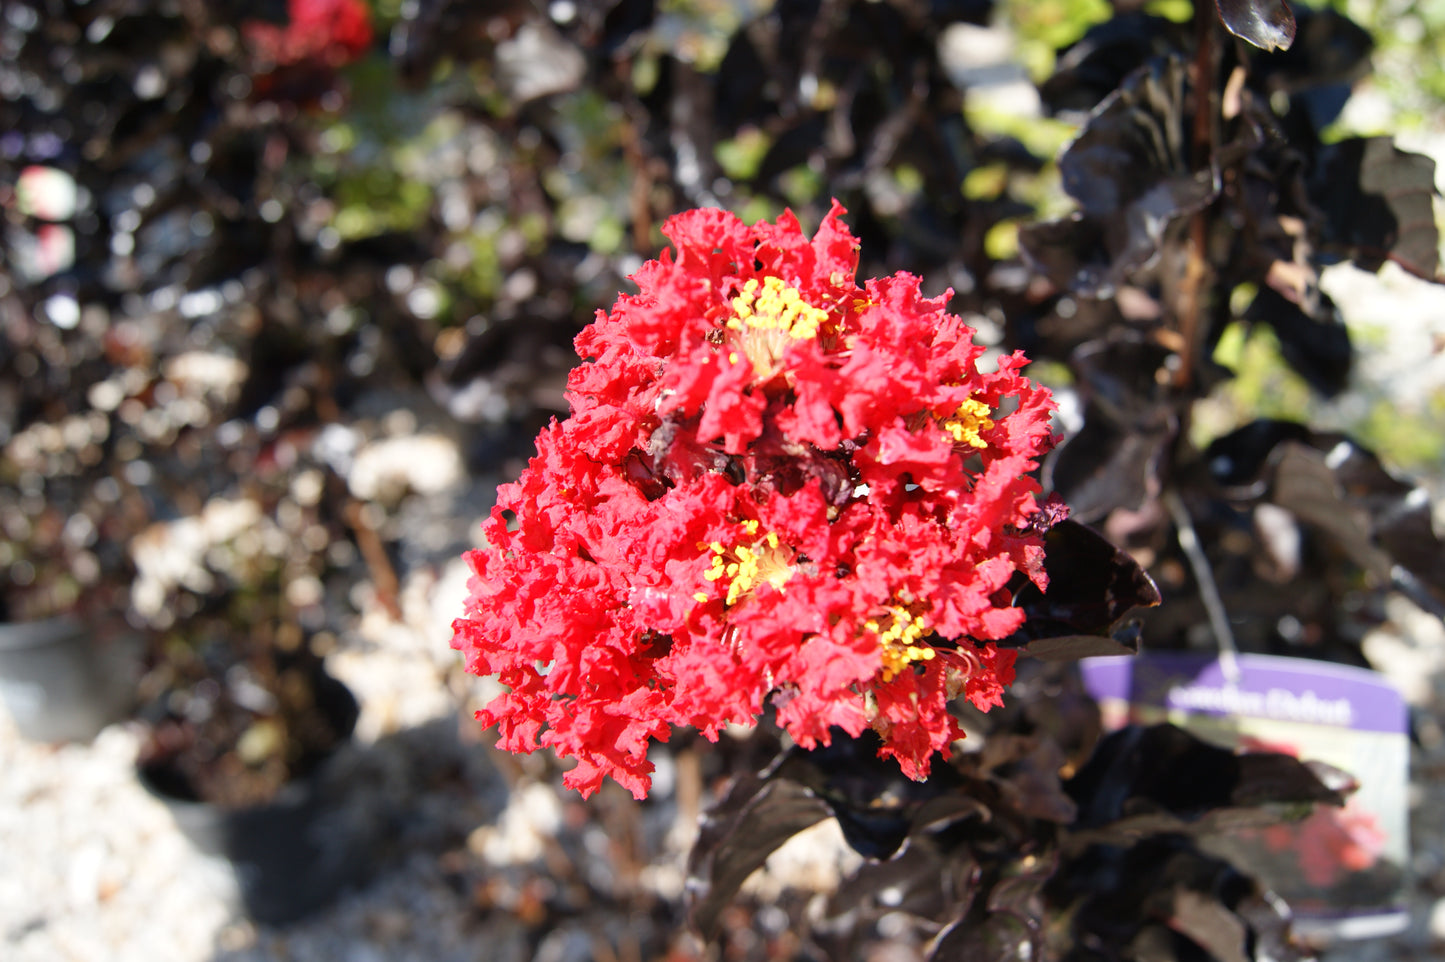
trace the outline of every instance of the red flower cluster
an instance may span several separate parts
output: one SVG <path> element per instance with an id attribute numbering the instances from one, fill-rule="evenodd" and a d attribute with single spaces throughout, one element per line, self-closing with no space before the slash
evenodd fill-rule
<path id="1" fill-rule="evenodd" d="M 685 724 L 713 739 L 726 724 L 753 724 L 771 693 L 779 723 L 804 747 L 828 743 L 831 725 L 856 735 L 871 725 L 910 778 L 927 775 L 932 754 L 962 735 L 946 704 L 960 693 L 982 709 L 997 704 L 1013 676 L 1014 653 L 986 642 L 1012 633 L 1024 619 L 1005 586 L 1018 570 L 1044 583 L 1031 469 L 1050 444 L 1050 394 L 1021 375 L 1022 355 L 1003 356 L 993 373 L 980 373 L 973 331 L 905 273 L 856 285 L 858 246 L 835 205 L 811 241 L 791 214 L 751 227 L 720 209 L 676 215 L 663 228 L 678 252 L 647 263 L 632 278 L 639 286 L 576 338 L 582 363 L 568 381 L 572 416 L 541 432 L 537 455 L 515 484 L 504 486 L 485 530 L 490 547 L 468 554 L 475 574 L 465 616 L 454 622 L 454 641 L 474 674 L 497 674 L 510 689 L 477 714 L 483 724 L 499 726 L 501 747 L 525 753 L 544 745 L 579 761 L 566 783 L 589 795 L 608 774 L 641 798 L 650 786 L 647 745 Z"/>
<path id="2" fill-rule="evenodd" d="M 1375 864 L 1384 850 L 1387 836 L 1374 813 L 1361 807 L 1352 800 L 1343 809 L 1318 805 L 1312 814 L 1300 822 L 1271 826 L 1261 831 L 1266 846 L 1273 852 L 1294 851 L 1303 880 L 1315 888 L 1327 889 L 1337 884 L 1350 873 L 1365 871 Z"/>
<path id="3" fill-rule="evenodd" d="M 315 61 L 337 68 L 361 58 L 372 45 L 373 35 L 369 9 L 363 0 L 288 0 L 288 22 L 285 27 L 258 21 L 247 22 L 244 26 L 245 35 L 259 57 L 268 63 L 283 66 Z"/>

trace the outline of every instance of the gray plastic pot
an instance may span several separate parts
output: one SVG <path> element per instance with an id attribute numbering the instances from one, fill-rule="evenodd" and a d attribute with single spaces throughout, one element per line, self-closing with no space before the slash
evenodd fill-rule
<path id="1" fill-rule="evenodd" d="M 327 764 L 285 786 L 272 801 L 235 809 L 195 800 L 188 784 L 168 764 L 160 763 L 138 768 L 139 782 L 168 808 L 178 828 L 200 852 L 228 860 L 234 869 L 242 908 L 251 919 L 268 925 L 282 925 L 299 920 L 327 905 L 344 889 L 366 878 L 373 846 L 366 832 L 349 811 L 344 796 L 346 786 L 329 777 Z M 348 739 L 358 716 L 359 706 L 350 691 L 340 682 L 323 674 L 318 684 L 317 699 L 339 733 Z"/>
<path id="2" fill-rule="evenodd" d="M 0 696 L 23 737 L 43 742 L 89 741 L 106 725 L 123 717 L 133 704 L 140 652 L 139 640 L 130 636 L 101 641 L 87 625 L 72 617 L 65 616 L 34 622 L 0 622 Z"/>

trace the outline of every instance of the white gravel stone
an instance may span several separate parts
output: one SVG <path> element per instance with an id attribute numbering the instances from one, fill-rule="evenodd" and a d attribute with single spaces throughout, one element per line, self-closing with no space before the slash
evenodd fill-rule
<path id="1" fill-rule="evenodd" d="M 233 914 L 228 901 L 233 891 L 226 867 L 200 857 L 178 833 L 164 807 L 145 792 L 134 778 L 133 761 L 139 738 L 137 729 L 112 725 L 89 746 L 71 745 L 58 748 L 23 741 L 5 716 L 0 725 L 0 857 L 0 933 L 7 962 L 173 962 L 197 962 L 210 957 L 215 936 Z"/>
<path id="2" fill-rule="evenodd" d="M 382 440 L 368 444 L 357 454 L 348 477 L 348 484 L 353 494 L 365 500 L 397 500 L 408 490 L 423 494 L 436 494 L 458 485 L 465 478 L 465 467 L 459 450 L 455 442 L 439 435 L 416 435 Z"/>

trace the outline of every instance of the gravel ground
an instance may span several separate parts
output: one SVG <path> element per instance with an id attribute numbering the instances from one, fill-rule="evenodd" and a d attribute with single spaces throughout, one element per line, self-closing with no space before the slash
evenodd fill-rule
<path id="1" fill-rule="evenodd" d="M 338 761 L 339 779 L 368 780 L 369 823 L 394 826 L 400 813 L 414 826 L 391 831 L 392 841 L 411 841 L 419 852 L 415 857 L 395 857 L 375 884 L 340 900 L 331 909 L 283 934 L 259 929 L 238 917 L 236 884 L 227 862 L 199 854 L 177 829 L 168 810 L 137 783 L 133 763 L 143 732 L 134 722 L 112 725 L 89 745 L 46 746 L 22 740 L 7 717 L 0 721 L 0 930 L 8 959 L 35 962 L 102 959 L 189 962 L 208 959 L 495 959 L 495 931 L 467 930 L 468 895 L 443 883 L 436 850 L 497 813 L 506 788 L 477 745 L 468 750 L 457 738 L 460 703 L 447 692 L 445 673 L 433 668 L 446 657 L 445 635 L 431 635 L 438 652 L 416 656 L 417 633 L 399 624 L 380 625 L 376 614 L 368 627 L 381 639 L 335 653 L 330 667 L 357 692 L 363 706 L 355 753 Z M 460 795 L 453 784 L 427 794 L 428 775 L 461 764 L 473 766 L 466 779 L 476 791 Z M 424 589 L 413 579 L 411 598 Z"/>
<path id="2" fill-rule="evenodd" d="M 636 814 L 641 807 L 605 792 L 590 806 L 558 793 L 535 770 L 466 737 L 474 733 L 456 696 L 441 635 L 432 650 L 417 651 L 426 633 L 372 619 L 372 638 L 333 655 L 332 668 L 359 693 L 363 706 L 357 748 L 335 764 L 329 778 L 363 790 L 349 793 L 350 816 L 377 855 L 367 880 L 312 917 L 282 929 L 254 925 L 238 912 L 236 883 L 227 863 L 200 855 L 178 831 L 167 809 L 139 786 L 132 767 L 142 732 L 132 722 L 110 726 L 90 745 L 47 746 L 21 740 L 8 718 L 0 718 L 0 925 L 7 960 L 15 962 L 236 962 L 418 960 L 580 960 L 630 957 L 617 946 L 668 943 L 675 958 L 699 958 L 700 946 L 668 919 L 578 896 L 578 910 L 540 928 L 536 900 L 557 901 L 551 887 L 581 878 L 591 892 L 627 889 L 618 879 L 632 870 L 639 904 L 677 904 L 690 817 L 670 802 L 642 809 L 653 862 L 643 867 L 618 858 L 608 812 Z M 1413 759 L 1411 926 L 1394 938 L 1336 946 L 1325 955 L 1330 962 L 1433 958 L 1445 942 L 1445 729 L 1445 628 L 1401 599 L 1390 603 L 1391 624 L 1366 640 L 1367 653 L 1411 698 L 1420 741 Z M 766 899 L 790 884 L 816 890 L 829 889 L 849 860 L 831 823 L 775 856 L 772 875 L 754 884 Z M 657 795 L 675 797 L 676 771 L 663 768 Z M 445 596 L 450 588 L 444 577 L 427 591 L 413 584 L 414 595 Z"/>

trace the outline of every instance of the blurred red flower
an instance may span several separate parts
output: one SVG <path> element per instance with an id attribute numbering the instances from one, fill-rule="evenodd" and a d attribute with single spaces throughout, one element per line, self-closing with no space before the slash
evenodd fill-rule
<path id="1" fill-rule="evenodd" d="M 288 0 L 288 23 L 284 26 L 254 20 L 245 24 L 244 32 L 257 56 L 264 62 L 279 66 L 288 66 L 308 62 L 320 62 L 332 67 L 339 67 L 358 59 L 370 48 L 373 38 L 369 7 L 361 0 Z"/>
<path id="2" fill-rule="evenodd" d="M 872 726 L 909 777 L 925 777 L 932 755 L 962 735 L 946 704 L 960 693 L 983 710 L 997 703 L 1013 676 L 1014 653 L 988 643 L 1011 634 L 1024 620 L 1006 585 L 1017 571 L 1044 585 L 1035 482 L 1026 475 L 1052 443 L 1050 394 L 1021 375 L 1022 354 L 1001 356 L 994 371 L 982 373 L 972 330 L 906 273 L 856 284 L 858 246 L 835 206 L 810 240 L 791 214 L 750 227 L 723 210 L 694 210 L 671 218 L 663 228 L 677 250 L 645 265 L 632 277 L 638 287 L 577 337 L 581 363 L 568 380 L 572 415 L 541 432 L 537 455 L 515 484 L 503 486 L 485 531 L 490 546 L 467 555 L 474 572 L 466 614 L 454 622 L 454 642 L 474 674 L 496 674 L 509 689 L 477 714 L 484 725 L 498 725 L 502 748 L 526 753 L 544 745 L 578 761 L 565 782 L 588 795 L 610 775 L 641 799 L 650 788 L 648 743 L 685 724 L 713 739 L 726 724 L 753 725 L 770 694 L 780 724 L 804 747 L 827 743 L 832 725 L 855 735 Z"/>

